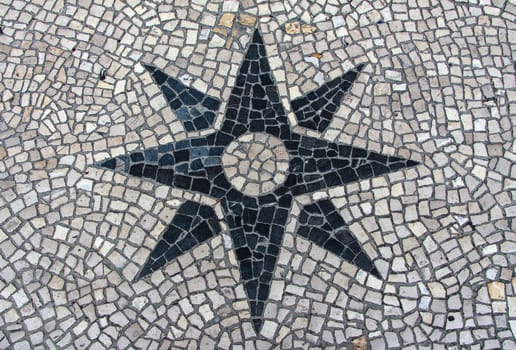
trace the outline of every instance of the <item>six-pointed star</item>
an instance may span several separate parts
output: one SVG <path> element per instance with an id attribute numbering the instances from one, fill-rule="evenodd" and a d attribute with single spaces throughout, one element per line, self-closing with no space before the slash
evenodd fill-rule
<path id="1" fill-rule="evenodd" d="M 264 307 L 269 295 L 271 283 L 293 197 L 299 195 L 372 177 L 416 165 L 416 162 L 298 134 L 291 130 L 272 75 L 260 33 L 256 30 L 241 67 L 228 102 L 222 128 L 208 136 L 193 138 L 121 156 L 102 162 L 99 166 L 154 180 L 173 187 L 204 193 L 219 200 L 232 238 L 241 272 L 241 277 L 249 300 L 253 325 L 259 333 L 263 322 Z M 229 181 L 222 163 L 222 157 L 228 145 L 245 134 L 258 135 L 270 135 L 281 141 L 288 154 L 288 165 L 283 182 L 269 193 L 253 196 L 239 190 Z M 180 208 L 149 257 L 138 277 L 146 276 L 182 254 L 219 233 L 221 229 L 212 207 L 187 200 Z M 304 207 L 300 216 L 297 234 L 334 253 L 378 277 L 378 272 L 329 200 L 323 200 Z M 146 66 L 187 130 L 197 130 L 209 127 L 220 104 L 219 100 L 188 87 L 154 67 Z M 344 94 L 350 87 L 362 68 L 360 66 L 292 103 L 292 107 L 301 125 L 321 131 L 328 125 Z"/>

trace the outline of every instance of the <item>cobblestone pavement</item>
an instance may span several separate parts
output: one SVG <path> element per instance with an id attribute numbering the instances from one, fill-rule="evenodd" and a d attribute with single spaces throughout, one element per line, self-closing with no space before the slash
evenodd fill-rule
<path id="1" fill-rule="evenodd" d="M 0 349 L 479 349 L 516 349 L 516 63 L 516 2 L 500 0 L 439 1 L 237 0 L 216 1 L 188 0 L 0 0 Z"/>

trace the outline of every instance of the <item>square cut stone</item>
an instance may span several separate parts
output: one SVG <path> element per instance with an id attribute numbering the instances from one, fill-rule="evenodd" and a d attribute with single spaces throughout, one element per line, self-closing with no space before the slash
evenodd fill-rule
<path id="1" fill-rule="evenodd" d="M 489 295 L 492 300 L 505 300 L 505 284 L 501 282 L 495 281 L 488 283 L 488 289 Z"/>

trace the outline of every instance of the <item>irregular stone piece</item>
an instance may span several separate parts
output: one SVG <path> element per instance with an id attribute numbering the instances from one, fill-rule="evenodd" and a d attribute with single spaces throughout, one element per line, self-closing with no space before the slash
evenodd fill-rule
<path id="1" fill-rule="evenodd" d="M 255 25 L 256 21 L 256 18 L 257 17 L 246 14 L 243 13 L 239 15 L 238 22 L 242 25 L 251 27 Z"/>
<path id="2" fill-rule="evenodd" d="M 505 284 L 502 282 L 495 281 L 488 283 L 488 289 L 489 295 L 492 300 L 505 300 Z"/>
<path id="3" fill-rule="evenodd" d="M 301 26 L 301 30 L 303 34 L 309 34 L 313 33 L 318 29 L 315 26 L 306 24 L 302 24 Z"/>
<path id="4" fill-rule="evenodd" d="M 298 34 L 301 32 L 301 23 L 297 21 L 295 22 L 289 22 L 285 24 L 285 29 L 286 33 L 291 35 Z"/>
<path id="5" fill-rule="evenodd" d="M 353 350 L 367 350 L 368 348 L 368 340 L 366 336 L 364 334 L 362 337 L 356 338 L 352 340 L 353 348 Z"/>
<path id="6" fill-rule="evenodd" d="M 230 28 L 232 27 L 235 19 L 235 14 L 233 13 L 227 13 L 223 14 L 219 21 L 219 25 L 221 25 Z"/>

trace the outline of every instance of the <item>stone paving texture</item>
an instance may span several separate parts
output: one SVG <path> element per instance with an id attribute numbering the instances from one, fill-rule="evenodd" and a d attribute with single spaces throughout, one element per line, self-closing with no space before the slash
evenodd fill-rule
<path id="1" fill-rule="evenodd" d="M 516 71 L 516 2 L 507 0 L 433 1 L 241 0 L 212 1 L 194 0 L 72 0 L 68 1 L 0 0 L 0 349 L 516 349 Z"/>

